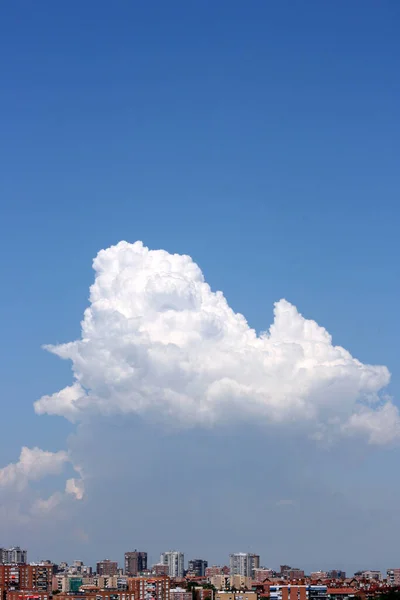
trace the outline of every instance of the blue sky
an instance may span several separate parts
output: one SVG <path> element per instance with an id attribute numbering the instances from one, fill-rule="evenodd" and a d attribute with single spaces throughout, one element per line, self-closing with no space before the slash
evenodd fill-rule
<path id="1" fill-rule="evenodd" d="M 67 342 L 80 337 L 80 324 L 93 280 L 92 261 L 98 251 L 122 240 L 142 240 L 148 248 L 189 255 L 199 264 L 212 290 L 222 290 L 232 309 L 242 313 L 258 332 L 270 327 L 273 303 L 283 297 L 330 332 L 334 341 L 364 363 L 386 365 L 393 376 L 386 392 L 398 399 L 400 394 L 397 342 L 399 335 L 398 302 L 399 82 L 398 2 L 275 3 L 223 1 L 217 2 L 151 2 L 9 3 L 0 8 L 1 95 L 1 262 L 0 266 L 2 330 L 1 361 L 3 434 L 0 438 L 1 465 L 17 461 L 22 445 L 55 451 L 66 448 L 69 434 L 79 439 L 75 425 L 58 416 L 35 416 L 32 402 L 71 383 L 70 365 L 41 350 L 42 344 Z M 374 511 L 354 526 L 353 538 L 366 531 L 375 545 L 388 544 L 384 560 L 365 547 L 356 547 L 341 558 L 339 538 L 336 552 L 327 553 L 327 559 L 344 562 L 338 566 L 393 567 L 400 517 L 392 514 L 400 493 L 392 474 L 400 456 L 396 448 L 373 449 L 356 444 L 313 456 L 315 473 L 331 473 L 324 483 L 353 501 L 354 515 L 363 510 L 379 511 L 378 523 L 393 522 L 392 533 L 380 528 L 368 530 Z M 59 559 L 79 554 L 91 561 L 141 543 L 156 555 L 172 532 L 147 542 L 145 532 L 125 534 L 123 528 L 100 540 L 95 529 L 110 505 L 95 507 L 89 494 L 83 509 L 73 509 L 75 522 L 93 519 L 93 530 L 75 550 L 78 540 L 38 540 L 33 531 L 21 531 L 21 543 L 28 543 L 33 555 L 50 551 Z M 275 551 L 266 531 L 241 523 L 237 537 L 222 529 L 227 542 L 216 550 L 207 547 L 208 532 L 196 531 L 187 540 L 178 518 L 176 540 L 189 553 L 199 551 L 220 563 L 228 553 L 256 544 L 266 563 L 276 567 L 289 551 L 283 546 Z M 286 482 L 284 466 L 272 475 L 284 494 L 303 487 L 301 466 Z M 223 460 L 225 439 L 213 434 L 210 444 L 230 474 L 230 486 L 242 481 L 237 471 Z M 286 559 L 297 564 L 314 566 L 315 554 L 299 543 L 299 553 Z M 179 432 L 162 451 L 175 457 L 186 436 Z M 184 499 L 186 523 L 203 512 L 189 498 Z M 243 444 L 267 451 L 258 433 L 250 432 Z M 101 431 L 122 427 L 129 440 L 129 424 L 93 423 Z M 283 519 L 284 523 L 308 523 L 313 511 Z M 255 491 L 258 498 L 268 493 L 271 471 Z M 321 522 L 340 521 L 352 512 L 321 515 Z M 371 481 L 375 476 L 382 488 L 391 490 L 390 503 Z M 146 446 L 146 426 L 131 425 Z M 257 515 L 268 524 L 270 509 L 260 506 Z M 131 481 L 130 493 L 135 494 L 134 477 L 121 470 L 120 478 Z M 225 489 L 213 490 L 214 506 L 219 506 Z M 308 442 L 304 442 L 304 463 L 314 454 Z M 92 488 L 106 496 L 99 474 Z M 188 456 L 201 466 L 200 453 L 187 449 Z M 159 456 L 154 452 L 154 472 L 158 474 Z M 20 542 L 5 531 L 6 543 Z M 249 480 L 254 481 L 256 467 L 249 467 Z M 180 468 L 188 473 L 183 450 Z M 177 501 L 172 494 L 165 510 Z M 306 534 L 298 524 L 299 540 Z M 179 482 L 180 469 L 172 473 Z M 209 474 L 211 483 L 219 473 Z"/>

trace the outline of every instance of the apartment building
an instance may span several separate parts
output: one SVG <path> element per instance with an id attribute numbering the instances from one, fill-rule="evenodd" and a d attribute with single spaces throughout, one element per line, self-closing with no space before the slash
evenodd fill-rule
<path id="1" fill-rule="evenodd" d="M 126 591 L 114 590 L 89 590 L 91 591 L 80 592 L 75 595 L 72 593 L 61 593 L 57 595 L 57 600 L 136 600 L 134 593 Z"/>
<path id="2" fill-rule="evenodd" d="M 0 548 L 0 563 L 5 564 L 27 564 L 27 551 L 22 549 L 18 546 L 6 549 L 8 548 Z"/>
<path id="3" fill-rule="evenodd" d="M 260 559 L 259 555 L 254 554 L 250 553 L 234 553 L 230 555 L 230 575 L 240 575 L 246 577 L 253 577 L 255 569 L 259 568 L 260 564 Z"/>
<path id="4" fill-rule="evenodd" d="M 176 587 L 178 588 L 174 588 L 170 589 L 170 600 L 192 600 L 193 596 L 192 597 L 192 592 L 180 587 Z"/>
<path id="5" fill-rule="evenodd" d="M 169 576 L 175 578 L 184 576 L 184 553 L 177 551 L 168 551 L 161 554 L 160 559 L 161 564 L 168 565 Z"/>
<path id="6" fill-rule="evenodd" d="M 292 585 L 276 585 L 270 586 L 270 600 L 327 600 L 327 586 L 321 585 Z"/>
<path id="7" fill-rule="evenodd" d="M 257 592 L 251 591 L 236 592 L 226 591 L 216 591 L 215 594 L 215 600 L 257 600 Z"/>
<path id="8" fill-rule="evenodd" d="M 23 564 L 11 565 L 6 565 L 0 564 L 0 586 L 7 590 L 31 590 L 43 592 L 50 592 L 52 588 L 53 572 L 53 565 L 50 563 L 40 563 L 27 565 Z"/>
<path id="9" fill-rule="evenodd" d="M 168 576 L 169 574 L 169 568 L 168 564 L 163 564 L 160 563 L 153 565 L 151 570 L 153 575 L 161 575 Z"/>
<path id="10" fill-rule="evenodd" d="M 397 568 L 393 569 L 388 569 L 387 572 L 387 580 L 389 585 L 394 586 L 400 586 L 400 568 Z"/>
<path id="11" fill-rule="evenodd" d="M 206 560 L 200 559 L 193 559 L 188 561 L 188 572 L 197 576 L 198 577 L 204 577 L 208 566 L 208 562 Z"/>
<path id="12" fill-rule="evenodd" d="M 170 592 L 170 578 L 167 576 L 154 576 L 150 577 L 140 577 L 128 578 L 128 591 L 134 595 L 134 600 L 169 600 Z"/>
<path id="13" fill-rule="evenodd" d="M 255 568 L 254 570 L 253 577 L 255 581 L 261 583 L 267 579 L 268 578 L 270 578 L 274 576 L 274 572 L 272 569 L 260 568 Z"/>
<path id="14" fill-rule="evenodd" d="M 96 569 L 97 575 L 104 576 L 113 576 L 118 574 L 118 563 L 114 561 L 108 560 L 110 559 L 104 559 L 106 560 L 99 561 L 96 566 Z"/>
<path id="15" fill-rule="evenodd" d="M 147 552 L 139 551 L 136 550 L 131 552 L 126 552 L 124 556 L 124 570 L 125 574 L 132 577 L 136 577 L 140 573 L 147 570 Z"/>

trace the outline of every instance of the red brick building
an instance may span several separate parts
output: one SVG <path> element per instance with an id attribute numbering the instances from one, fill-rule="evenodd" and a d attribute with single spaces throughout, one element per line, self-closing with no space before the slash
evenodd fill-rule
<path id="1" fill-rule="evenodd" d="M 57 600 L 136 600 L 134 594 L 130 592 L 123 590 L 117 590 L 109 589 L 101 590 L 95 589 L 97 590 L 91 590 L 84 593 L 75 594 L 73 593 L 61 593 L 56 596 Z"/>
<path id="2" fill-rule="evenodd" d="M 106 559 L 98 562 L 96 568 L 97 575 L 104 576 L 113 576 L 118 574 L 118 563 L 114 561 L 108 560 L 110 559 Z"/>
<path id="3" fill-rule="evenodd" d="M 163 576 L 168 576 L 169 572 L 169 566 L 164 564 L 158 563 L 154 565 L 153 564 L 152 571 L 153 573 L 158 576 L 160 575 Z"/>
<path id="4" fill-rule="evenodd" d="M 170 578 L 167 576 L 155 576 L 151 577 L 142 577 L 128 578 L 128 591 L 134 594 L 134 600 L 169 600 L 170 594 Z"/>
<path id="5" fill-rule="evenodd" d="M 49 563 L 44 563 L 40 564 L 35 564 L 27 565 L 23 564 L 13 565 L 0 565 L 0 586 L 6 590 L 24 590 L 44 592 L 50 592 L 52 588 L 53 565 Z"/>
<path id="6" fill-rule="evenodd" d="M 32 590 L 9 590 L 6 596 L 6 600 L 49 600 L 49 592 L 40 592 Z"/>

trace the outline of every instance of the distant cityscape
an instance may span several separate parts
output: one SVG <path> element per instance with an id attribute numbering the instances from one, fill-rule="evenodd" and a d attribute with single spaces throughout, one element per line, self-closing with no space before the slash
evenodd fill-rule
<path id="1" fill-rule="evenodd" d="M 241 552 L 230 554 L 226 565 L 209 565 L 207 560 L 200 558 L 189 559 L 186 566 L 183 552 L 171 550 L 161 553 L 159 562 L 149 566 L 147 552 L 135 550 L 125 552 L 123 567 L 111 559 L 99 560 L 94 568 L 76 559 L 71 565 L 66 562 L 54 563 L 49 559 L 36 563 L 28 562 L 27 550 L 16 547 L 0 549 L 0 600 L 50 600 L 57 596 L 58 600 L 338 600 L 378 598 L 386 593 L 400 589 L 400 568 L 388 568 L 384 574 L 378 570 L 360 571 L 349 577 L 340 569 L 306 573 L 300 568 L 282 564 L 278 570 L 261 566 L 259 554 Z"/>

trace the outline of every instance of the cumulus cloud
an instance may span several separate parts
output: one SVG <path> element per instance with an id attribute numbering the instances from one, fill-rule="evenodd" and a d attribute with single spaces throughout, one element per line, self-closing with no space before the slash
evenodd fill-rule
<path id="1" fill-rule="evenodd" d="M 73 466 L 69 454 L 64 451 L 52 452 L 43 450 L 37 447 L 31 448 L 23 447 L 18 461 L 10 464 L 0 469 L 0 503 L 8 515 L 8 519 L 21 523 L 28 523 L 30 518 L 37 518 L 46 515 L 61 506 L 71 495 L 77 500 L 82 500 L 84 493 L 84 483 L 81 470 Z M 72 466 L 74 470 L 80 474 L 81 478 L 72 478 L 67 480 L 65 486 L 65 493 L 57 491 L 47 498 L 41 498 L 37 490 L 31 487 L 32 482 L 38 482 L 49 476 L 57 476 L 61 474 L 68 464 Z"/>
<path id="2" fill-rule="evenodd" d="M 73 422 L 84 421 L 95 415 L 134 414 L 160 419 L 182 426 L 204 426 L 248 419 L 267 424 L 290 424 L 305 430 L 310 436 L 322 438 L 338 434 L 364 433 L 372 444 L 392 441 L 399 437 L 400 421 L 398 409 L 391 402 L 380 399 L 380 392 L 389 383 L 390 375 L 386 367 L 363 364 L 342 347 L 334 345 L 328 332 L 314 321 L 305 318 L 284 298 L 275 304 L 273 323 L 267 332 L 257 334 L 248 324 L 244 316 L 233 311 L 221 292 L 212 292 L 200 269 L 189 256 L 172 254 L 162 250 L 151 251 L 140 243 L 121 243 L 99 252 L 94 261 L 95 281 L 90 290 L 90 305 L 84 313 L 81 339 L 69 343 L 46 346 L 47 350 L 73 363 L 74 384 L 51 395 L 44 396 L 35 403 L 36 413 L 61 415 Z M 76 494 L 75 484 L 70 482 L 68 491 Z"/>
<path id="3" fill-rule="evenodd" d="M 376 409 L 366 406 L 360 407 L 358 411 L 350 417 L 347 423 L 343 425 L 343 430 L 351 434 L 358 432 L 362 434 L 367 432 L 372 443 L 383 445 L 394 441 L 400 438 L 400 425 L 399 412 L 396 406 L 393 405 L 391 401 L 387 401 Z"/>
<path id="4" fill-rule="evenodd" d="M 37 447 L 31 448 L 23 447 L 20 454 L 19 461 L 15 463 L 11 463 L 0 470 L 0 488 L 13 488 L 20 491 L 27 487 L 30 481 L 37 481 L 49 475 L 56 475 L 61 473 L 66 463 L 70 460 L 67 452 L 61 451 L 55 453 L 43 450 Z"/>
<path id="5" fill-rule="evenodd" d="M 82 479 L 81 479 L 72 478 L 67 480 L 66 485 L 65 491 L 67 494 L 71 494 L 73 496 L 78 500 L 82 500 L 82 499 L 84 495 L 84 483 Z"/>

